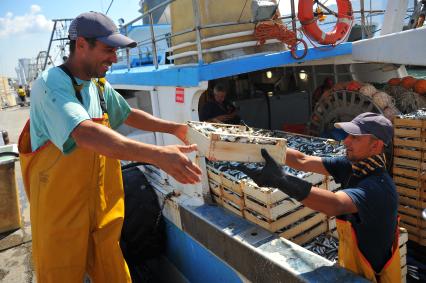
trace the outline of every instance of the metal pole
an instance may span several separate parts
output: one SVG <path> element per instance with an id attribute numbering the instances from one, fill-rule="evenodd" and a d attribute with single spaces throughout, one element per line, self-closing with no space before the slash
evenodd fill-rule
<path id="1" fill-rule="evenodd" d="M 334 63 L 333 68 L 333 72 L 334 76 L 335 84 L 339 82 L 339 78 L 337 70 L 337 67 Z"/>
<path id="2" fill-rule="evenodd" d="M 362 37 L 360 38 L 364 39 L 366 38 L 366 34 L 365 31 L 366 27 L 365 18 L 364 1 L 365 0 L 360 0 L 361 17 L 361 27 Z"/>
<path id="3" fill-rule="evenodd" d="M 48 59 L 49 55 L 48 57 L 51 48 L 53 36 L 54 36 L 54 31 L 55 33 L 57 21 L 55 19 L 54 21 L 54 25 L 51 35 L 48 47 L 46 58 L 44 62 L 43 68 L 42 70 L 43 72 L 46 68 Z"/>
<path id="4" fill-rule="evenodd" d="M 313 80 L 314 91 L 317 88 L 318 84 L 316 70 L 314 65 L 312 65 L 311 69 Z"/>
<path id="5" fill-rule="evenodd" d="M 201 43 L 200 20 L 199 8 L 198 4 L 198 0 L 192 0 L 194 17 L 195 23 L 196 38 L 198 57 L 198 62 L 200 65 L 203 64 L 202 49 Z"/>
<path id="6" fill-rule="evenodd" d="M 158 62 L 156 46 L 155 35 L 153 27 L 154 23 L 153 22 L 153 17 L 152 13 L 149 14 L 150 28 L 152 42 L 152 46 L 153 62 L 156 70 L 157 68 L 158 70 Z"/>
<path id="7" fill-rule="evenodd" d="M 126 48 L 126 53 L 127 67 L 129 72 L 130 68 L 130 60 L 129 56 L 130 56 L 129 52 L 129 48 Z M 125 30 L 125 34 L 127 37 L 128 33 L 128 28 L 126 25 Z"/>
<path id="8" fill-rule="evenodd" d="M 293 32 L 297 33 L 296 32 L 296 22 L 295 20 L 296 16 L 295 9 L 295 5 L 294 0 L 289 1 L 291 2 L 291 12 L 292 26 Z"/>

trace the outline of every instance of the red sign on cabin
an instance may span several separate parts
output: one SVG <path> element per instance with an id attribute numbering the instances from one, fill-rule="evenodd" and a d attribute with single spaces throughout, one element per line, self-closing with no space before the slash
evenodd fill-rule
<path id="1" fill-rule="evenodd" d="M 178 88 L 180 87 L 176 88 L 175 93 L 175 101 L 178 103 L 184 103 L 184 88 Z"/>

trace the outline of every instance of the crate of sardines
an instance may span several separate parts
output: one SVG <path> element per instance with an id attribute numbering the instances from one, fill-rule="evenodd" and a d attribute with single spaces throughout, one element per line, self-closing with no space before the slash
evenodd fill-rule
<path id="1" fill-rule="evenodd" d="M 283 138 L 272 137 L 265 135 L 263 131 L 257 130 L 241 125 L 232 125 L 212 123 L 190 121 L 188 123 L 189 129 L 187 135 L 187 139 L 190 143 L 194 143 L 198 145 L 198 150 L 200 155 L 205 157 L 210 160 L 219 161 L 254 162 L 265 162 L 261 154 L 261 149 L 265 148 L 276 161 L 281 164 L 285 164 L 286 152 L 286 140 Z"/>

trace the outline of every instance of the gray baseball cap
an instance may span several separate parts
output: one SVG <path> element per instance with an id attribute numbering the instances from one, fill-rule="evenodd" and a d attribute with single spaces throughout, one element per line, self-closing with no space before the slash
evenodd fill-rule
<path id="1" fill-rule="evenodd" d="M 353 135 L 373 135 L 384 142 L 385 146 L 391 144 L 393 136 L 393 126 L 390 120 L 389 120 L 380 114 L 370 112 L 366 112 L 359 115 L 349 122 L 345 122 L 335 123 L 334 126 L 343 130 L 347 133 Z"/>
<path id="2" fill-rule="evenodd" d="M 95 38 L 100 41 L 109 46 L 114 47 L 121 47 L 119 48 L 128 47 L 136 47 L 137 43 L 133 40 L 128 37 L 123 35 L 119 33 L 117 27 L 110 18 L 103 14 L 98 12 L 86 12 L 88 13 L 83 13 L 76 17 L 71 23 L 69 30 L 69 40 L 75 40 L 79 37 L 91 38 Z"/>

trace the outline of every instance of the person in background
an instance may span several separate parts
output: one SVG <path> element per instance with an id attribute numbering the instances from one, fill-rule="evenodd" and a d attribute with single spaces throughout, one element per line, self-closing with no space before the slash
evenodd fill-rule
<path id="1" fill-rule="evenodd" d="M 23 179 L 30 206 L 34 268 L 38 282 L 82 282 L 87 272 L 92 282 L 131 282 L 128 268 L 121 251 L 119 242 L 124 216 L 124 195 L 120 160 L 130 160 L 155 165 L 183 184 L 194 184 L 200 181 L 201 169 L 184 154 L 197 150 L 196 145 L 174 145 L 160 146 L 142 143 L 128 138 L 115 131 L 122 123 L 135 128 L 172 134 L 186 144 L 187 125 L 164 120 L 137 109 L 131 108 L 126 101 L 104 78 L 109 67 L 117 61 L 117 48 L 136 47 L 136 42 L 118 32 L 117 27 L 106 15 L 94 11 L 77 16 L 69 26 L 70 56 L 63 65 L 44 71 L 32 85 L 30 118 L 21 134 L 18 145 Z"/>
<path id="2" fill-rule="evenodd" d="M 333 86 L 333 81 L 332 79 L 328 77 L 329 78 L 325 78 L 323 82 L 320 86 L 316 88 L 312 96 L 312 108 L 314 108 L 316 104 L 320 99 L 324 92 L 331 89 Z"/>
<path id="3" fill-rule="evenodd" d="M 30 97 L 30 90 L 31 92 L 30 87 L 29 85 L 25 85 L 25 92 L 27 97 Z"/>
<path id="4" fill-rule="evenodd" d="M 20 98 L 22 103 L 25 103 L 26 99 L 26 94 L 25 89 L 21 86 L 23 85 L 19 85 L 17 92 L 19 97 Z"/>
<path id="5" fill-rule="evenodd" d="M 397 216 L 398 196 L 394 182 L 386 170 L 386 161 L 384 153 L 384 147 L 390 145 L 393 137 L 393 125 L 385 116 L 374 113 L 368 112 L 359 115 L 350 122 L 335 123 L 335 127 L 343 129 L 348 135 L 344 141 L 346 148 L 346 156 L 336 157 L 320 157 L 307 155 L 288 147 L 286 157 L 286 165 L 299 170 L 313 172 L 325 175 L 330 175 L 343 186 L 341 190 L 334 192 L 314 187 L 308 182 L 293 176 L 287 175 L 266 150 L 262 149 L 262 154 L 266 162 L 264 168 L 251 169 L 241 165 L 237 167 L 256 182 L 260 186 L 277 188 L 306 206 L 330 216 L 336 216 L 337 229 L 339 237 L 338 261 L 340 265 L 364 277 L 373 282 L 390 283 L 401 282 L 401 270 L 398 239 L 398 221 Z"/>
<path id="6" fill-rule="evenodd" d="M 217 123 L 236 124 L 240 123 L 240 118 L 237 113 L 237 109 L 228 101 L 226 99 L 227 93 L 225 87 L 221 84 L 216 84 L 213 90 L 213 98 L 204 105 L 201 110 L 199 115 L 200 121 L 204 121 Z"/>
<path id="7" fill-rule="evenodd" d="M 422 1 L 418 4 L 420 5 L 421 3 L 422 7 L 420 13 L 418 17 L 417 22 L 415 27 L 418 28 L 422 27 L 424 23 L 426 14 L 426 0 L 420 0 Z"/>

